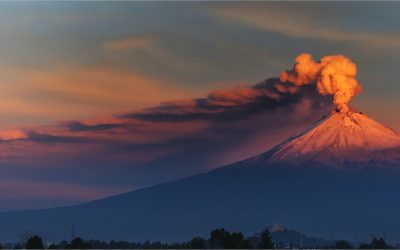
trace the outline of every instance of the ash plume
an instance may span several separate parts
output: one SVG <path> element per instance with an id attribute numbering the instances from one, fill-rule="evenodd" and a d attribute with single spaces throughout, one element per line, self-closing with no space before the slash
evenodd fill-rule
<path id="1" fill-rule="evenodd" d="M 342 55 L 323 56 L 319 61 L 315 61 L 310 54 L 304 53 L 295 58 L 295 64 L 292 70 L 280 72 L 280 80 L 283 82 L 289 82 L 297 86 L 301 86 L 311 84 L 315 85 L 321 95 L 333 95 L 333 102 L 341 112 L 347 112 L 349 109 L 348 104 L 352 98 L 362 91 L 362 87 L 356 79 L 357 71 L 356 65 L 348 58 Z"/>

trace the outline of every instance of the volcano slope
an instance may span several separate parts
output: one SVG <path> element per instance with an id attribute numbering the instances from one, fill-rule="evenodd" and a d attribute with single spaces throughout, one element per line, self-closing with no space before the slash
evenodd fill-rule
<path id="1" fill-rule="evenodd" d="M 353 112 L 344 113 L 333 112 L 300 133 L 260 155 L 206 173 L 151 187 L 74 206 L 37 210 L 6 212 L 0 213 L 0 241 L 15 241 L 22 231 L 29 230 L 42 236 L 47 240 L 62 240 L 65 224 L 75 226 L 77 235 L 84 238 L 111 240 L 159 240 L 171 242 L 185 240 L 195 236 L 207 236 L 210 230 L 221 227 L 234 231 L 241 231 L 248 235 L 261 231 L 264 227 L 278 222 L 309 235 L 328 237 L 332 239 L 351 239 L 385 234 L 387 240 L 399 239 L 400 225 L 400 182 L 399 159 L 400 137 L 396 132 L 376 122 L 364 114 Z"/>

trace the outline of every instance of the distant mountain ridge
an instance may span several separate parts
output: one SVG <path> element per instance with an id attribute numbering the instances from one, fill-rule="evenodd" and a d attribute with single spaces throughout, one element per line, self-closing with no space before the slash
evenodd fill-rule
<path id="1" fill-rule="evenodd" d="M 307 236 L 297 231 L 292 229 L 288 229 L 278 224 L 274 224 L 270 229 L 272 241 L 274 242 L 277 248 L 320 248 L 327 247 L 333 244 L 335 242 L 327 240 L 323 238 L 318 238 L 310 236 Z"/>

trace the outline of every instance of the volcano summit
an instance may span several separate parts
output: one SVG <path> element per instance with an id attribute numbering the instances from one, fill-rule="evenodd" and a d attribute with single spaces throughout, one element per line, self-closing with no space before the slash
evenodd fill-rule
<path id="1" fill-rule="evenodd" d="M 351 167 L 357 166 L 361 167 L 374 166 L 390 167 L 400 166 L 400 135 L 393 130 L 375 121 L 364 114 L 350 111 L 348 112 L 333 112 L 329 115 L 323 118 L 299 134 L 277 146 L 270 152 L 266 153 L 266 158 L 263 154 L 260 158 L 268 163 L 291 162 L 297 164 L 303 164 L 326 165 L 341 168 L 346 166 Z"/>

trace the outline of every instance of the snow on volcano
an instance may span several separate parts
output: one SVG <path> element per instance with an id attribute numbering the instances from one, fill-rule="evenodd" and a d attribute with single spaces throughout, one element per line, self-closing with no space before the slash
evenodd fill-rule
<path id="1" fill-rule="evenodd" d="M 301 164 L 310 163 L 341 168 L 349 165 L 366 166 L 370 165 L 377 166 L 400 166 L 400 135 L 394 130 L 379 123 L 362 113 L 349 111 L 350 112 L 333 112 L 315 123 L 297 135 L 288 139 L 271 150 L 255 158 L 265 163 L 292 163 Z"/>

